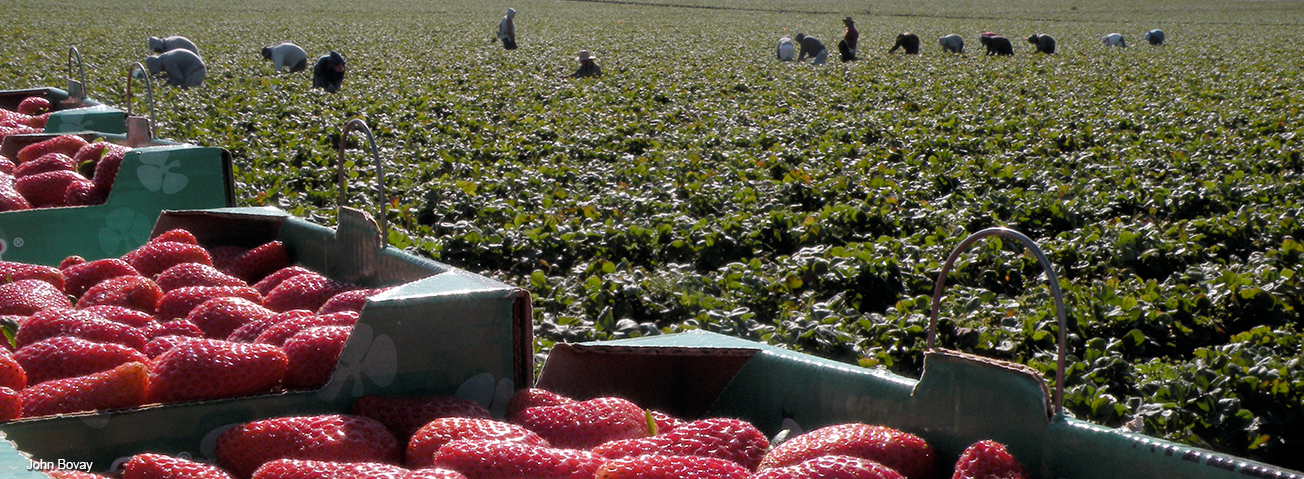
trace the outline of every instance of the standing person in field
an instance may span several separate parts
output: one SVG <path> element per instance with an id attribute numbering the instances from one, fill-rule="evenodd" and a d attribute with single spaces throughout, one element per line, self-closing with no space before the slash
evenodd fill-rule
<path id="1" fill-rule="evenodd" d="M 497 34 L 497 38 L 502 41 L 503 47 L 508 50 L 517 49 L 516 37 L 516 33 L 514 25 L 514 17 L 517 11 L 512 8 L 508 8 L 504 17 L 500 19 Z"/>
<path id="2" fill-rule="evenodd" d="M 847 62 L 856 60 L 856 54 L 859 34 L 856 28 L 852 17 L 848 16 L 843 20 L 846 27 L 843 38 L 838 45 L 840 56 L 842 62 Z"/>
<path id="3" fill-rule="evenodd" d="M 600 66 L 596 62 L 596 57 L 591 55 L 588 50 L 581 50 L 576 58 L 580 64 L 577 70 L 569 76 L 573 78 L 596 77 L 602 74 Z"/>
<path id="4" fill-rule="evenodd" d="M 799 62 L 803 61 L 806 57 L 812 57 L 812 65 L 822 65 L 826 63 L 828 54 L 828 50 L 821 41 L 814 37 L 808 36 L 803 33 L 798 33 L 795 39 L 797 43 L 801 46 L 801 50 L 797 60 Z"/>
<path id="5" fill-rule="evenodd" d="M 275 72 L 280 73 L 287 68 L 289 73 L 299 72 L 306 70 L 307 53 L 300 47 L 291 43 L 281 43 L 274 46 L 266 46 L 262 48 L 261 53 L 263 58 L 272 62 Z"/>

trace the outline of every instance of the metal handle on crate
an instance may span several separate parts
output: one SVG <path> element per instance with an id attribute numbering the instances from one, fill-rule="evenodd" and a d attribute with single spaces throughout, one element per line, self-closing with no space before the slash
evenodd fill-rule
<path id="1" fill-rule="evenodd" d="M 385 188 L 383 162 L 380 156 L 371 130 L 362 119 L 353 119 L 346 124 L 340 139 L 339 148 L 339 157 L 337 173 L 339 196 L 338 205 L 343 206 L 347 205 L 347 189 L 346 176 L 344 172 L 346 141 L 350 132 L 355 129 L 359 130 L 365 134 L 370 145 L 373 158 L 376 164 L 378 196 L 377 200 L 380 211 L 378 222 L 383 241 L 388 243 L 387 212 L 387 198 Z"/>
<path id="2" fill-rule="evenodd" d="M 1062 403 L 1064 384 L 1063 377 L 1066 359 L 1066 331 L 1067 325 L 1065 309 L 1060 286 L 1052 264 L 1035 242 L 1023 234 L 1008 228 L 994 227 L 982 230 L 969 236 L 953 249 L 942 268 L 936 283 L 932 302 L 927 341 L 927 349 L 934 349 L 939 305 L 947 274 L 960 254 L 970 246 L 979 240 L 991 236 L 1001 236 L 1019 241 L 1034 253 L 1047 276 L 1051 292 L 1055 302 L 1059 328 L 1057 369 L 1056 370 L 1056 388 L 1054 394 L 1055 415 L 1062 414 Z"/>
<path id="3" fill-rule="evenodd" d="M 143 140 L 146 142 L 153 138 L 153 133 L 150 120 L 155 117 L 152 89 L 152 85 L 149 78 L 148 70 L 139 62 L 134 62 L 128 67 L 126 90 L 127 119 L 128 125 L 128 136 L 131 137 L 133 129 L 132 100 L 132 80 L 137 69 L 141 72 L 145 82 L 146 88 L 146 94 L 149 110 L 149 117 L 144 124 L 144 136 Z M 129 141 L 135 143 L 142 139 L 135 139 L 129 138 Z"/>
<path id="4" fill-rule="evenodd" d="M 69 84 L 69 94 L 71 98 L 75 99 L 75 103 L 80 103 L 86 99 L 85 86 L 86 82 L 85 79 L 83 63 L 78 49 L 74 46 L 70 46 L 69 49 L 67 63 L 67 80 Z M 73 81 L 73 60 L 75 56 L 78 70 L 78 80 Z"/>

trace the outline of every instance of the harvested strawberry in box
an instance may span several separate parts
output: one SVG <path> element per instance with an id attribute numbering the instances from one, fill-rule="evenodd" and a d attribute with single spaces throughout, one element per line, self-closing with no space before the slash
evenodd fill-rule
<path id="1" fill-rule="evenodd" d="M 335 414 L 331 415 L 285 417 L 249 422 L 224 431 L 216 440 L 217 463 L 238 477 L 249 478 L 262 464 L 279 459 L 302 459 L 341 462 L 377 462 L 395 464 L 400 462 L 402 454 L 399 443 L 384 425 L 372 419 L 360 416 Z"/>
<path id="2" fill-rule="evenodd" d="M 73 206 L 88 206 L 102 204 L 108 199 L 122 162 L 130 148 L 105 141 L 90 142 L 77 135 L 61 135 L 28 145 L 20 149 L 14 159 L 4 158 L 0 163 L 0 211 L 6 211 Z M 0 115 L 0 139 L 12 133 L 36 133 L 40 131 L 15 130 L 11 120 L 18 113 L 6 112 Z M 38 117 L 30 117 L 33 124 Z"/>
<path id="3" fill-rule="evenodd" d="M 857 423 L 849 423 L 823 427 L 798 436 L 778 445 L 766 454 L 759 466 L 760 470 L 794 465 L 820 456 L 833 455 L 846 455 L 874 460 L 899 472 L 908 479 L 930 479 L 936 469 L 937 457 L 932 446 L 918 436 L 889 427 Z"/>

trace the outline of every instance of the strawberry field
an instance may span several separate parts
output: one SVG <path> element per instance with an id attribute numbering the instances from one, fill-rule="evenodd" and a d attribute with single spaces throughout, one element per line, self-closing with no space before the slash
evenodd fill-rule
<path id="1" fill-rule="evenodd" d="M 918 377 L 932 290 L 946 255 L 964 236 L 989 226 L 1009 226 L 1034 238 L 1055 263 L 1068 310 L 1070 358 L 1064 406 L 1079 418 L 1304 470 L 1304 348 L 1302 262 L 1304 258 L 1304 137 L 1304 3 L 1285 1 L 918 2 L 883 4 L 830 0 L 690 0 L 459 2 L 453 0 L 348 2 L 108 0 L 92 8 L 78 3 L 26 0 L 7 4 L 1 14 L 8 36 L 0 46 L 0 89 L 63 85 L 69 45 L 81 50 L 90 97 L 125 108 L 126 66 L 144 59 L 147 36 L 182 34 L 198 43 L 209 70 L 204 86 L 182 91 L 153 82 L 158 136 L 229 149 L 235 161 L 240 205 L 273 205 L 325 225 L 334 222 L 336 149 L 344 122 L 361 117 L 371 126 L 386 162 L 391 244 L 528 289 L 533 294 L 537 348 L 542 357 L 555 342 L 631 337 L 702 328 Z M 1055 318 L 1044 277 L 1032 255 L 991 238 L 966 253 L 951 274 L 941 308 L 940 341 L 948 347 L 1029 364 L 1054 379 Z M 350 62 L 344 86 L 336 95 L 312 89 L 310 73 L 275 75 L 258 49 L 284 41 L 298 43 L 312 59 L 336 49 Z M 803 31 L 835 46 L 848 14 L 861 30 L 860 62 L 815 66 L 774 61 L 774 40 Z M 350 138 L 351 202 L 375 211 L 376 174 Z M 495 18 L 514 6 L 521 49 L 507 52 L 491 41 Z M 1014 57 L 982 56 L 977 34 L 991 30 L 1016 40 Z M 579 49 L 594 52 L 606 75 L 600 79 L 566 80 Z M 909 29 L 925 40 L 922 56 L 887 55 L 896 34 Z M 1037 55 L 1022 36 L 1047 32 L 1060 40 L 1057 56 Z M 965 37 L 966 55 L 944 55 L 934 39 L 950 32 Z M 1169 44 L 1151 48 L 1140 36 L 1152 27 L 1165 30 Z M 1103 48 L 1101 35 L 1122 32 L 1130 48 Z M 143 89 L 135 85 L 136 112 L 144 110 Z"/>

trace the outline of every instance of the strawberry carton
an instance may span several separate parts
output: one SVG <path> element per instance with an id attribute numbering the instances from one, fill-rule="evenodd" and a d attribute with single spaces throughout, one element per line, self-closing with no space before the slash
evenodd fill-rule
<path id="1" fill-rule="evenodd" d="M 533 340 L 529 297 L 527 292 L 476 274 L 407 254 L 385 244 L 381 228 L 365 213 L 342 207 L 337 228 L 327 228 L 270 208 L 229 208 L 164 212 L 157 218 L 149 243 L 135 251 L 151 251 L 151 245 L 176 244 L 165 249 L 183 251 L 183 243 L 162 240 L 183 230 L 211 251 L 232 247 L 252 252 L 269 243 L 283 244 L 291 267 L 313 272 L 283 279 L 266 297 L 269 308 L 292 311 L 299 307 L 272 304 L 297 300 L 276 295 L 289 283 L 318 276 L 379 292 L 365 299 L 323 387 L 295 387 L 287 377 L 282 386 L 254 394 L 213 399 L 179 399 L 155 394 L 162 380 L 186 382 L 176 391 L 195 390 L 230 378 L 228 373 L 181 378 L 162 367 L 170 357 L 215 344 L 207 339 L 194 339 L 155 358 L 150 364 L 149 397 L 144 406 L 20 419 L 0 424 L 0 431 L 23 455 L 0 455 L 0 471 L 21 470 L 36 461 L 90 464 L 93 471 L 116 471 L 131 456 L 144 452 L 213 460 L 218 435 L 234 425 L 275 416 L 347 413 L 361 396 L 459 396 L 501 410 L 518 385 L 532 383 Z M 139 256 L 125 255 L 143 275 L 150 262 Z M 18 337 L 37 320 L 29 318 L 19 329 Z M 289 344 L 304 335 L 296 335 L 285 343 L 285 355 L 291 355 Z M 157 305 L 160 316 L 166 308 L 166 295 Z M 162 283 L 170 268 L 155 276 Z M 130 369 L 135 361 L 113 370 Z M 259 336 L 273 334 L 275 325 Z M 310 331 L 329 331 L 328 325 Z"/>
<path id="2" fill-rule="evenodd" d="M 68 181 L 86 183 L 88 193 L 93 189 L 99 198 L 83 202 L 86 206 L 41 205 L 38 201 L 24 205 L 31 209 L 0 211 L 0 260 L 51 265 L 56 265 L 67 256 L 77 255 L 89 260 L 118 256 L 145 243 L 155 220 L 163 209 L 215 208 L 232 205 L 234 201 L 234 185 L 230 155 L 222 149 L 103 133 L 84 132 L 66 135 L 43 133 L 10 135 L 0 142 L 0 156 L 17 159 L 26 147 L 65 137 L 92 144 L 111 143 L 114 147 L 135 146 L 121 154 L 114 176 L 100 175 L 103 184 L 97 185 L 73 172 L 62 172 L 75 179 Z M 45 192 L 50 188 L 37 188 L 35 192 Z M 56 195 L 63 201 L 67 195 Z"/>
<path id="3" fill-rule="evenodd" d="M 0 91 L 0 110 L 30 114 L 35 117 L 32 126 L 44 128 L 43 132 L 56 133 L 91 131 L 122 134 L 127 132 L 126 121 L 128 114 L 119 109 L 109 107 L 86 96 L 84 69 L 79 51 L 74 47 L 70 47 L 68 54 L 67 90 L 50 87 L 42 87 L 16 90 Z M 77 68 L 78 78 L 73 77 L 74 64 Z"/>

